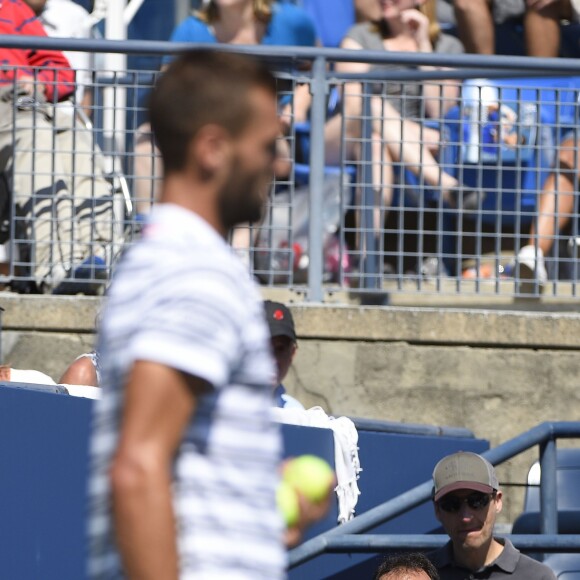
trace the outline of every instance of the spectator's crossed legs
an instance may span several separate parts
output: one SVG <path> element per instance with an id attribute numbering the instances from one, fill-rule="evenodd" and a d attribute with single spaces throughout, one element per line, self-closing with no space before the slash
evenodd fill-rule
<path id="1" fill-rule="evenodd" d="M 114 254 L 118 251 L 122 240 L 121 225 L 114 217 L 114 206 L 111 187 L 105 178 L 103 160 L 99 150 L 93 142 L 91 132 L 79 124 L 72 109 L 55 114 L 58 109 L 42 104 L 35 104 L 28 108 L 11 110 L 1 121 L 0 129 L 1 169 L 6 172 L 16 211 L 19 228 L 12 232 L 19 250 L 20 274 L 33 277 L 39 290 L 52 291 L 59 288 L 65 279 L 76 276 L 75 271 L 84 263 L 86 278 L 95 279 L 106 277 Z"/>

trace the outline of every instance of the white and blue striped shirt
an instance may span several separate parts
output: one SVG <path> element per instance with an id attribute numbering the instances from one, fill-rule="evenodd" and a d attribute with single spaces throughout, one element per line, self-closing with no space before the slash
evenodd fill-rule
<path id="1" fill-rule="evenodd" d="M 174 462 L 174 495 L 181 580 L 206 579 L 273 580 L 284 577 L 285 555 L 282 543 L 282 524 L 274 503 L 280 452 L 280 435 L 270 416 L 274 368 L 269 349 L 269 336 L 260 297 L 247 272 L 225 241 L 200 217 L 175 205 L 163 204 L 156 207 L 142 241 L 129 251 L 118 267 L 105 310 L 99 341 L 102 371 L 103 396 L 95 411 L 91 455 L 89 546 L 89 577 L 103 579 L 123 578 L 112 529 L 108 472 L 116 446 L 123 403 L 123 386 L 135 360 L 148 360 L 175 368 L 207 381 L 214 387 L 208 394 L 199 395 L 195 411 Z"/>

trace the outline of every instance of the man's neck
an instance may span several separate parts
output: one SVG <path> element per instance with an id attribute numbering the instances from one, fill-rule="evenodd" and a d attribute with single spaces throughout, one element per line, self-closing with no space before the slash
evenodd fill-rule
<path id="1" fill-rule="evenodd" d="M 215 200 L 215 196 L 211 187 L 202 181 L 193 179 L 190 175 L 179 173 L 174 173 L 165 177 L 160 202 L 174 204 L 197 214 L 203 219 L 224 238 L 228 235 L 227 229 L 221 221 Z"/>
<path id="2" fill-rule="evenodd" d="M 478 549 L 471 550 L 460 547 L 453 546 L 453 553 L 455 563 L 472 571 L 478 570 L 494 562 L 504 550 L 504 546 L 492 538 L 489 543 Z"/>

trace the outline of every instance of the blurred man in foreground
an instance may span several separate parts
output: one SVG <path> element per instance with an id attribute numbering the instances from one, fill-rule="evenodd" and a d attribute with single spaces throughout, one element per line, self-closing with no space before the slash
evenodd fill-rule
<path id="1" fill-rule="evenodd" d="M 247 271 L 225 241 L 235 224 L 259 221 L 270 183 L 279 127 L 274 78 L 261 64 L 237 55 L 202 50 L 186 53 L 172 62 L 150 95 L 150 121 L 165 165 L 161 203 L 154 209 L 142 239 L 120 262 L 103 317 L 99 343 L 103 396 L 95 412 L 90 493 L 90 578 L 122 577 L 157 580 L 234 578 L 252 580 L 273 580 L 285 577 L 284 531 L 275 503 L 280 453 L 280 434 L 270 415 L 274 369 L 261 298 Z M 308 509 L 301 511 L 300 527 L 309 519 Z"/>

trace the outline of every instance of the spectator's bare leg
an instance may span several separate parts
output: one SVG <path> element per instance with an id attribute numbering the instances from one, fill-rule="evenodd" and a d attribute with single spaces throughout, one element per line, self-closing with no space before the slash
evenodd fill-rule
<path id="1" fill-rule="evenodd" d="M 491 7 L 491 0 L 455 0 L 454 3 L 459 35 L 460 39 L 463 43 L 467 52 L 479 54 L 494 54 L 495 50 L 494 22 Z"/>
<path id="2" fill-rule="evenodd" d="M 525 38 L 527 55 L 537 57 L 556 57 L 559 55 L 560 41 L 560 20 L 562 13 L 561 1 L 557 1 L 546 7 L 540 10 L 528 9 L 525 14 L 524 21 Z"/>
<path id="3" fill-rule="evenodd" d="M 374 204 L 375 208 L 373 215 L 373 227 L 376 232 L 380 231 L 383 227 L 385 218 L 392 203 L 394 175 L 391 155 L 386 147 L 383 147 L 383 141 L 382 136 L 378 133 L 373 133 L 371 146 L 372 156 L 372 170 L 373 190 L 375 194 Z"/>
<path id="4" fill-rule="evenodd" d="M 402 161 L 405 167 L 423 179 L 431 187 L 441 188 L 445 200 L 450 202 L 449 191 L 458 186 L 458 181 L 452 176 L 444 172 L 430 150 L 429 145 L 433 138 L 431 130 L 426 134 L 420 124 L 402 119 L 392 106 L 385 102 L 382 120 L 376 122 L 380 124 L 385 146 L 388 150 L 391 158 L 396 161 Z"/>
<path id="5" fill-rule="evenodd" d="M 134 156 L 134 172 L 135 176 L 134 185 L 136 210 L 138 214 L 148 214 L 151 210 L 152 205 L 159 199 L 163 171 L 160 153 L 153 143 L 153 138 L 149 124 L 143 124 L 137 129 L 135 135 Z"/>
<path id="6" fill-rule="evenodd" d="M 549 253 L 554 243 L 554 237 L 571 219 L 574 209 L 575 186 L 578 181 L 578 170 L 580 158 L 578 151 L 579 144 L 571 138 L 562 143 L 559 156 L 560 171 L 551 173 L 546 182 L 540 197 L 537 224 L 537 234 L 535 224 L 531 227 L 529 244 L 533 246 L 537 239 L 538 246 L 545 255 Z"/>

